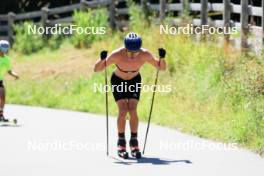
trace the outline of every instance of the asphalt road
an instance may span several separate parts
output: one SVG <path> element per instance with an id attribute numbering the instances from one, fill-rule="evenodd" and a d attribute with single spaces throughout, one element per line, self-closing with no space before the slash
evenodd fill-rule
<path id="1" fill-rule="evenodd" d="M 105 146 L 106 139 L 105 122 L 105 117 L 103 116 L 85 113 L 57 110 L 24 106 L 8 105 L 6 108 L 6 116 L 10 118 L 17 118 L 20 123 L 16 126 L 0 126 L 0 176 L 82 176 L 95 175 L 134 176 L 138 175 L 169 176 L 233 176 L 264 176 L 264 159 L 254 153 L 241 149 L 237 148 L 235 144 L 224 144 L 184 134 L 172 129 L 151 125 L 145 157 L 139 160 L 132 159 L 124 160 L 117 157 L 116 152 L 116 120 L 110 117 L 110 156 L 106 157 Z M 142 148 L 146 128 L 146 124 L 140 124 L 139 133 L 139 139 Z M 129 130 L 126 135 L 129 137 Z"/>

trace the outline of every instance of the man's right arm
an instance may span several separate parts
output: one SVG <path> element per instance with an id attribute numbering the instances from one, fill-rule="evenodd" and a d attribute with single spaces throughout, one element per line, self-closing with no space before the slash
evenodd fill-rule
<path id="1" fill-rule="evenodd" d="M 107 57 L 107 52 L 105 51 L 102 51 L 100 55 L 101 55 L 101 56 L 100 60 L 96 62 L 94 69 L 95 72 L 98 72 L 103 70 L 108 66 L 115 63 L 116 58 L 117 56 L 117 52 L 115 52 L 111 53 L 111 55 Z M 106 52 L 106 55 L 105 53 Z"/>

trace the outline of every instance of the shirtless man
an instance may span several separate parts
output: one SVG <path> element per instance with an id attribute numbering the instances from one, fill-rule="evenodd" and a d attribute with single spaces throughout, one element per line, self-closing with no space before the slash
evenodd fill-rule
<path id="1" fill-rule="evenodd" d="M 97 72 L 104 70 L 108 66 L 112 64 L 116 64 L 116 68 L 113 73 L 111 77 L 112 90 L 114 98 L 118 107 L 119 111 L 117 122 L 118 132 L 118 154 L 120 157 L 127 158 L 128 154 L 126 151 L 125 128 L 126 122 L 126 115 L 129 114 L 130 116 L 130 124 L 131 136 L 129 144 L 131 149 L 131 154 L 133 157 L 140 158 L 141 154 L 138 145 L 137 135 L 138 127 L 138 121 L 137 108 L 138 102 L 140 98 L 140 85 L 141 81 L 140 68 L 146 63 L 150 64 L 157 69 L 162 70 L 166 70 L 166 63 L 164 59 L 166 54 L 165 49 L 161 48 L 159 50 L 159 55 L 160 59 L 155 59 L 153 55 L 150 52 L 143 48 L 141 48 L 142 44 L 142 39 L 138 34 L 131 32 L 124 37 L 124 46 L 112 52 L 111 55 L 107 57 L 107 51 L 101 51 L 101 59 L 95 64 L 94 71 Z M 127 86 L 127 90 L 124 88 L 121 92 L 117 85 Z"/>

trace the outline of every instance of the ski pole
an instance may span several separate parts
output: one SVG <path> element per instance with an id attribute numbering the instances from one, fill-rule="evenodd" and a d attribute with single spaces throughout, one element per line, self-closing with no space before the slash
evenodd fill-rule
<path id="1" fill-rule="evenodd" d="M 107 74 L 107 69 L 105 68 L 105 78 L 106 94 L 106 133 L 107 137 L 106 135 L 107 141 L 106 140 L 107 144 L 107 157 L 109 154 L 109 127 L 108 120 L 109 122 L 108 111 L 108 89 L 107 85 L 108 87 Z M 105 66 L 106 68 L 106 60 L 105 62 Z"/>
<path id="2" fill-rule="evenodd" d="M 152 112 L 154 101 L 156 89 L 157 82 L 159 73 L 159 68 L 156 73 L 155 84 L 153 93 L 152 98 L 150 111 L 148 121 L 147 129 L 146 131 L 144 145 L 143 150 L 143 154 L 145 153 L 145 149 L 147 140 L 147 136 L 148 136 L 149 129 L 151 118 Z"/>
<path id="3" fill-rule="evenodd" d="M 143 150 L 143 154 L 145 153 L 145 149 L 147 140 L 147 138 L 149 130 L 151 118 L 152 112 L 154 101 L 155 96 L 156 88 L 157 83 L 159 74 L 159 68 L 158 68 L 156 73 L 155 84 L 153 93 L 152 98 L 150 111 L 148 121 L 147 129 L 146 131 L 144 145 Z M 162 58 L 165 58 L 166 53 L 165 49 L 161 48 L 158 49 L 159 53 L 159 57 L 160 57 L 158 64 L 160 67 L 160 62 Z"/>
<path id="4" fill-rule="evenodd" d="M 105 97 L 106 113 L 106 146 L 107 152 L 106 150 L 107 157 L 109 154 L 109 124 L 108 109 L 108 87 L 107 72 L 107 62 L 106 64 L 107 51 L 102 51 L 100 55 L 101 56 L 101 60 L 104 59 L 105 67 L 105 80 L 106 92 Z"/>

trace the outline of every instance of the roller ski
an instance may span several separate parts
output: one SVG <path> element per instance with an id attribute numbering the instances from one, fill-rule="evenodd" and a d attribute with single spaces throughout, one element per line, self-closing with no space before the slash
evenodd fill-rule
<path id="1" fill-rule="evenodd" d="M 126 143 L 125 139 L 119 139 L 118 142 L 118 156 L 124 159 L 128 159 L 129 157 L 128 152 L 126 150 Z"/>
<path id="2" fill-rule="evenodd" d="M 138 146 L 138 142 L 137 138 L 131 138 L 130 142 L 131 156 L 137 159 L 139 159 L 143 156 L 142 155 L 140 151 Z"/>
<path id="3" fill-rule="evenodd" d="M 17 119 L 8 119 L 3 116 L 0 116 L 0 124 L 3 125 L 16 125 L 17 123 Z"/>
<path id="4" fill-rule="evenodd" d="M 118 152 L 118 156 L 124 159 L 128 159 L 129 157 L 128 152 L 124 149 L 120 149 L 119 147 Z"/>

